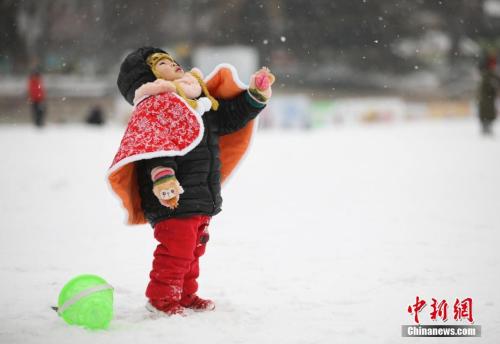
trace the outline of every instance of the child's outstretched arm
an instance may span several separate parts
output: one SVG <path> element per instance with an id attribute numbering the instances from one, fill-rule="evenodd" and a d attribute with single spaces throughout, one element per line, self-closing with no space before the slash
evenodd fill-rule
<path id="1" fill-rule="evenodd" d="M 271 86 L 274 81 L 274 77 L 267 68 L 264 67 L 252 75 L 250 82 L 249 89 L 243 92 L 231 100 L 219 100 L 219 110 L 213 115 L 217 118 L 219 130 L 219 135 L 226 135 L 241 129 L 246 126 L 247 123 L 258 115 L 266 105 L 272 94 Z"/>

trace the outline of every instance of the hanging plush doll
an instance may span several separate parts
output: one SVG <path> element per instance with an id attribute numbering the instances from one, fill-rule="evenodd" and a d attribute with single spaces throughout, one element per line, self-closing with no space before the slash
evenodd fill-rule
<path id="1" fill-rule="evenodd" d="M 253 74 L 248 86 L 240 81 L 234 67 L 227 64 L 218 65 L 204 80 L 198 70 L 184 71 L 169 54 L 159 48 L 143 47 L 129 54 L 122 63 L 117 83 L 121 93 L 134 109 L 119 148 L 108 173 L 109 182 L 127 210 L 129 224 L 140 224 L 148 222 L 155 228 L 155 237 L 160 243 L 155 251 L 153 265 L 146 294 L 149 300 L 148 309 L 162 312 L 170 315 L 183 313 L 184 307 L 200 311 L 213 310 L 215 306 L 212 301 L 197 296 L 198 259 L 204 252 L 208 237 L 208 226 L 210 219 L 221 211 L 221 184 L 229 177 L 247 149 L 256 127 L 255 119 L 265 106 L 272 93 L 271 88 L 274 78 L 268 69 L 264 68 Z"/>

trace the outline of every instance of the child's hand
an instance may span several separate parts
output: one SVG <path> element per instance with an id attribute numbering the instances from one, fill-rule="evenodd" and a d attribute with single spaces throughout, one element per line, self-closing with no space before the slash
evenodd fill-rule
<path id="1" fill-rule="evenodd" d="M 184 191 L 182 187 L 176 178 L 173 169 L 169 168 L 161 167 L 157 167 L 151 171 L 151 175 L 153 183 L 153 192 L 158 199 L 161 204 L 171 209 L 177 208 L 180 196 Z"/>
<path id="2" fill-rule="evenodd" d="M 272 95 L 272 89 L 271 87 L 275 80 L 274 76 L 267 67 L 263 67 L 251 76 L 250 82 L 249 89 L 253 91 L 256 91 L 266 98 L 267 101 Z"/>

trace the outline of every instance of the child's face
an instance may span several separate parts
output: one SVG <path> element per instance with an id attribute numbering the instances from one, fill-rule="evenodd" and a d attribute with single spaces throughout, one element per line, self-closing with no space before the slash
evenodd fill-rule
<path id="1" fill-rule="evenodd" d="M 165 80 L 172 81 L 182 77 L 184 73 L 183 69 L 176 63 L 165 58 L 161 60 L 157 63 L 155 68 L 157 73 L 161 76 L 161 78 Z"/>

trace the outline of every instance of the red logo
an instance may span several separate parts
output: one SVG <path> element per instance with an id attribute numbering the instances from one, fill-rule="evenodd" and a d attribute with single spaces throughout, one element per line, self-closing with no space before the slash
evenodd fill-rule
<path id="1" fill-rule="evenodd" d="M 454 320 L 459 321 L 466 320 L 470 323 L 474 323 L 473 314 L 473 303 L 472 298 L 466 298 L 462 300 L 456 298 L 453 307 L 453 316 Z M 448 303 L 445 299 L 438 301 L 438 299 L 432 298 L 430 315 L 430 319 L 434 321 L 440 319 L 445 323 L 448 319 Z M 420 297 L 416 295 L 416 300 L 414 304 L 408 306 L 407 312 L 412 315 L 415 323 L 420 324 L 419 315 L 428 303 L 424 299 L 420 299 Z"/>

